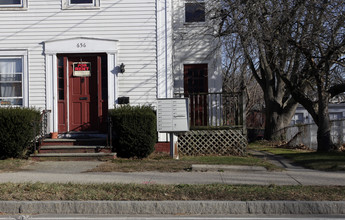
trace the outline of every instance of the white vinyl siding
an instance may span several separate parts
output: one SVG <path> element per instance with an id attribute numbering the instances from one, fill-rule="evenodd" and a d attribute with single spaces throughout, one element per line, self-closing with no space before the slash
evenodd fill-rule
<path id="1" fill-rule="evenodd" d="M 10 49 L 27 48 L 29 53 L 29 100 L 30 106 L 45 108 L 45 93 L 46 89 L 45 62 L 43 42 L 81 37 L 118 40 L 118 50 L 117 63 L 125 63 L 127 72 L 118 74 L 119 81 L 118 96 L 129 96 L 131 104 L 152 104 L 156 98 L 157 75 L 156 36 L 156 0 L 128 0 L 124 1 L 102 0 L 99 10 L 61 10 L 61 0 L 30 0 L 30 6 L 27 11 L 0 11 L 0 50 L 5 49 Z"/>

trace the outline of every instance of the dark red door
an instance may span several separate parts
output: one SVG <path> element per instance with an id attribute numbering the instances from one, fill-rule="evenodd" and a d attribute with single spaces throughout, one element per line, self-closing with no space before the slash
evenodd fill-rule
<path id="1" fill-rule="evenodd" d="M 97 56 L 93 56 L 91 57 L 69 57 L 68 61 L 69 75 L 69 131 L 84 131 L 97 130 L 98 128 L 98 71 Z"/>
<path id="2" fill-rule="evenodd" d="M 206 126 L 208 123 L 208 113 L 207 109 L 208 91 L 208 64 L 185 64 L 184 67 L 184 96 L 189 97 L 190 101 L 190 122 L 191 126 Z"/>
<path id="3" fill-rule="evenodd" d="M 104 132 L 106 131 L 108 106 L 107 73 L 107 56 L 104 54 L 87 55 L 83 54 L 78 55 L 70 54 L 60 54 L 58 57 L 58 125 L 59 133 L 63 133 L 71 131 L 99 131 Z"/>

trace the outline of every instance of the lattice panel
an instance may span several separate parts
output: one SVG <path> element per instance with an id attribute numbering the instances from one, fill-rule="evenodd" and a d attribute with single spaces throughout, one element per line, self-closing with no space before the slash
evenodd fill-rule
<path id="1" fill-rule="evenodd" d="M 242 130 L 236 129 L 229 130 L 193 130 L 185 133 L 178 136 L 178 142 L 179 154 L 182 155 L 196 156 L 197 155 L 230 155 L 243 156 L 246 154 L 246 150 L 247 142 L 246 137 L 242 134 Z"/>

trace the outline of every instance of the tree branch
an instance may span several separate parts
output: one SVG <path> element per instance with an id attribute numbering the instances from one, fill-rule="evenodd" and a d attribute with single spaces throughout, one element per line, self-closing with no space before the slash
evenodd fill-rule
<path id="1" fill-rule="evenodd" d="M 331 95 L 331 97 L 333 97 L 341 93 L 345 92 L 345 83 L 340 83 L 342 84 L 338 84 L 331 87 L 328 91 Z"/>

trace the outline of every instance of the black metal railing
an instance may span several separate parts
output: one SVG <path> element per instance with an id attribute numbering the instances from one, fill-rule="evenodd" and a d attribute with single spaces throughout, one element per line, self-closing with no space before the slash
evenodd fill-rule
<path id="1" fill-rule="evenodd" d="M 189 109 L 190 125 L 191 129 L 198 129 L 208 127 L 218 128 L 219 127 L 241 127 L 246 124 L 244 122 L 245 119 L 243 115 L 244 109 L 244 98 L 241 92 L 234 92 L 230 93 L 188 93 L 190 94 L 175 93 L 174 96 L 176 97 L 183 98 L 181 97 L 189 98 Z"/>
<path id="2" fill-rule="evenodd" d="M 107 146 L 112 147 L 113 143 L 113 124 L 112 119 L 110 115 L 108 115 L 107 118 Z"/>
<path id="3" fill-rule="evenodd" d="M 37 146 L 39 146 L 44 138 L 45 138 L 49 135 L 48 130 L 48 115 L 50 112 L 50 110 L 44 110 L 41 112 L 40 119 L 41 120 L 34 122 L 33 127 L 35 136 L 36 134 L 34 141 L 33 139 L 32 144 L 35 154 L 37 151 Z"/>

